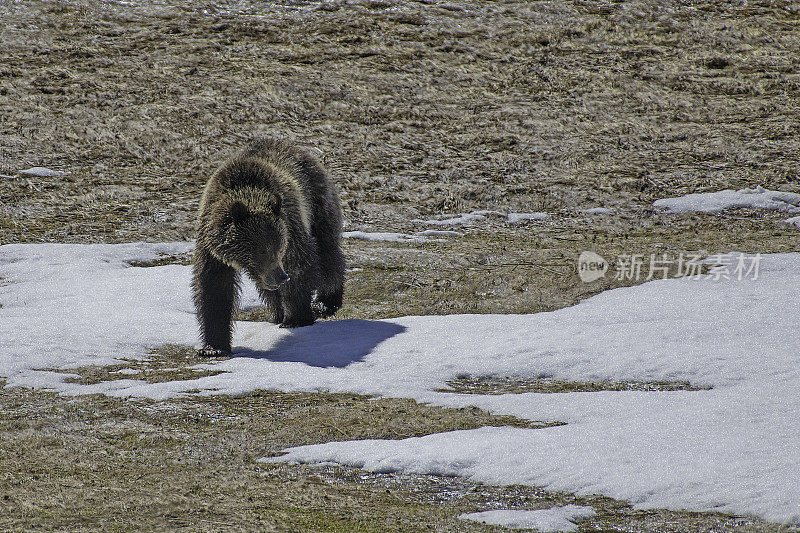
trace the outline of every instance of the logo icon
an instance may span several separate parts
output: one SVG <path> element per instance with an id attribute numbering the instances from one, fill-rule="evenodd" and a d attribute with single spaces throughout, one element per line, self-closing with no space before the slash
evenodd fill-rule
<path id="1" fill-rule="evenodd" d="M 608 269 L 609 265 L 607 261 L 600 255 L 591 251 L 583 251 L 578 258 L 578 274 L 581 280 L 586 283 L 594 281 L 603 277 Z"/>

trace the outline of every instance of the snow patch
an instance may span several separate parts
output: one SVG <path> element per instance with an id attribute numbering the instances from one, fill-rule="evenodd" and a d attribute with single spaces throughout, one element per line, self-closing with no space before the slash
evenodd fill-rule
<path id="1" fill-rule="evenodd" d="M 583 212 L 587 214 L 595 214 L 600 215 L 605 214 L 609 214 L 613 213 L 613 209 L 601 207 L 596 207 L 594 208 L 584 209 Z"/>
<path id="2" fill-rule="evenodd" d="M 416 235 L 429 236 L 437 237 L 438 236 L 464 236 L 464 233 L 448 230 L 426 230 L 416 233 Z"/>
<path id="3" fill-rule="evenodd" d="M 526 220 L 542 220 L 548 218 L 548 214 L 542 212 L 526 213 L 504 213 L 499 211 L 487 210 L 480 210 L 469 213 L 465 213 L 457 215 L 442 215 L 434 219 L 425 220 L 423 219 L 413 219 L 412 222 L 417 222 L 431 225 L 446 226 L 459 225 L 466 224 L 470 222 L 486 220 L 487 216 L 498 216 L 506 219 L 507 223 L 519 223 Z"/>
<path id="4" fill-rule="evenodd" d="M 33 167 L 28 169 L 22 170 L 18 172 L 19 175 L 29 177 L 58 177 L 63 176 L 67 173 L 60 171 L 53 170 L 43 167 Z"/>
<path id="5" fill-rule="evenodd" d="M 800 228 L 800 216 L 796 217 L 793 217 L 786 220 L 785 222 L 791 225 L 793 225 L 799 228 Z"/>
<path id="6" fill-rule="evenodd" d="M 420 235 L 412 235 L 403 233 L 389 232 L 373 232 L 351 231 L 342 233 L 342 238 L 349 238 L 370 241 L 398 242 L 403 243 L 421 243 L 430 242 L 431 240 L 424 236 Z"/>
<path id="7" fill-rule="evenodd" d="M 353 231 L 341 233 L 343 238 L 351 238 L 370 241 L 378 241 L 408 243 L 442 242 L 442 239 L 430 238 L 431 237 L 465 236 L 461 232 L 445 230 L 426 230 L 414 233 L 413 235 L 409 234 L 390 232 L 373 232 Z"/>
<path id="8" fill-rule="evenodd" d="M 549 218 L 548 214 L 541 212 L 535 212 L 533 213 L 509 213 L 507 217 L 507 221 L 512 224 L 519 223 L 523 221 L 532 220 L 541 220 Z"/>
<path id="9" fill-rule="evenodd" d="M 120 245 L 15 244 L 0 246 L 0 275 L 4 283 L 0 290 L 0 374 L 9 377 L 8 384 L 13 386 L 18 380 L 28 383 L 23 372 L 38 368 L 72 368 L 85 365 L 120 363 L 114 356 L 145 356 L 149 347 L 167 343 L 192 344 L 196 341 L 196 322 L 189 290 L 190 266 L 168 265 L 157 267 L 131 267 L 130 262 L 155 260 L 165 255 L 179 255 L 194 248 L 190 243 L 170 243 L 162 244 L 134 243 Z M 243 304 L 251 303 L 257 295 L 254 288 L 244 295 Z M 31 374 L 39 380 L 42 374 Z"/>
<path id="10" fill-rule="evenodd" d="M 459 225 L 474 221 L 481 221 L 486 219 L 486 216 L 477 212 L 472 212 L 474 213 L 463 214 L 441 219 L 421 220 L 423 219 L 413 219 L 412 222 L 418 222 L 431 225 L 445 226 L 452 225 Z"/>
<path id="11" fill-rule="evenodd" d="M 542 532 L 567 532 L 578 531 L 575 522 L 596 516 L 596 513 L 592 507 L 572 505 L 539 510 L 493 510 L 481 512 L 462 514 L 458 518 L 483 523 L 490 525 L 497 525 L 509 528 L 534 528 Z"/>
<path id="12" fill-rule="evenodd" d="M 672 213 L 683 213 L 695 211 L 704 212 L 716 212 L 731 208 L 758 208 L 796 213 L 800 213 L 800 194 L 778 191 L 767 190 L 760 186 L 754 189 L 743 189 L 736 191 L 730 189 L 709 193 L 694 193 L 680 197 L 661 199 L 654 202 L 653 206 L 663 208 Z"/>
<path id="13" fill-rule="evenodd" d="M 479 211 L 474 211 L 469 214 L 476 215 L 488 216 L 492 216 L 507 217 L 506 213 L 494 210 L 477 210 Z"/>

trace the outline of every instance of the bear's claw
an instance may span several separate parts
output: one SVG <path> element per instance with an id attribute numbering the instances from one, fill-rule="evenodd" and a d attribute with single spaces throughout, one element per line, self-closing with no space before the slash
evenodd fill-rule
<path id="1" fill-rule="evenodd" d="M 205 348 L 198 349 L 197 354 L 200 357 L 231 357 L 231 352 L 229 351 L 207 347 L 203 347 Z"/>

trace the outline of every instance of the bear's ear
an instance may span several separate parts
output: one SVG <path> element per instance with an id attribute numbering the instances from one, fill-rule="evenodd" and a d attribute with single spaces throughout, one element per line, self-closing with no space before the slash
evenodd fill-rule
<path id="1" fill-rule="evenodd" d="M 250 214 L 248 208 L 242 202 L 236 201 L 231 205 L 230 210 L 230 214 L 234 224 L 238 224 L 245 220 Z"/>

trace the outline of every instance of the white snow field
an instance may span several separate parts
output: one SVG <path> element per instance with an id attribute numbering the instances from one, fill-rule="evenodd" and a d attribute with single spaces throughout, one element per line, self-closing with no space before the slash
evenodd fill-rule
<path id="1" fill-rule="evenodd" d="M 728 189 L 710 193 L 694 193 L 680 197 L 661 199 L 654 202 L 653 206 L 663 208 L 672 213 L 683 213 L 695 211 L 704 212 L 716 212 L 731 208 L 757 208 L 795 213 L 800 213 L 800 194 L 765 189 L 760 186 L 754 189 L 747 188 L 736 191 Z"/>
<path id="2" fill-rule="evenodd" d="M 538 421 L 562 421 L 565 425 L 540 429 L 489 427 L 402 440 L 364 440 L 297 447 L 270 461 L 337 462 L 376 471 L 403 471 L 463 476 L 490 484 L 522 483 L 584 495 L 598 493 L 625 500 L 640 508 L 709 510 L 756 515 L 780 523 L 800 524 L 800 297 L 800 254 L 763 255 L 757 280 L 668 279 L 607 291 L 567 309 L 528 315 L 466 315 L 407 317 L 388 320 L 332 320 L 292 331 L 269 324 L 249 322 L 237 324 L 234 358 L 205 364 L 224 373 L 190 380 L 151 384 L 127 378 L 91 385 L 64 382 L 65 374 L 45 370 L 115 362 L 115 358 L 145 356 L 148 348 L 168 343 L 196 344 L 197 336 L 189 291 L 189 266 L 131 267 L 128 262 L 188 251 L 190 244 L 136 244 L 116 245 L 0 245 L 0 377 L 10 386 L 42 387 L 72 395 L 100 392 L 120 397 L 168 398 L 200 390 L 200 394 L 240 393 L 260 388 L 348 392 L 412 398 L 435 405 L 476 407 Z M 697 391 L 637 391 L 543 394 L 472 395 L 437 392 L 449 380 L 462 375 L 594 380 L 683 380 L 714 389 Z M 247 285 L 242 299 L 245 306 L 256 305 L 255 291 Z"/>
<path id="3" fill-rule="evenodd" d="M 534 528 L 543 533 L 552 532 L 568 532 L 577 530 L 575 522 L 595 516 L 596 513 L 592 507 L 569 505 L 561 507 L 529 511 L 521 510 L 496 510 L 463 514 L 458 518 L 494 525 L 498 525 L 510 528 Z"/>

